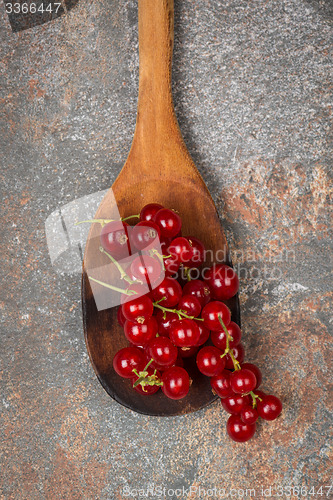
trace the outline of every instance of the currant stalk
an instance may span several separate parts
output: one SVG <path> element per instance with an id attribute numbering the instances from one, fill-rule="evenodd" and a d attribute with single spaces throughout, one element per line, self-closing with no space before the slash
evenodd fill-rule
<path id="1" fill-rule="evenodd" d="M 119 219 L 88 219 L 90 220 L 85 220 L 75 223 L 75 226 L 85 223 L 97 223 L 101 224 L 102 228 L 103 226 L 110 222 L 114 222 Z M 126 221 L 133 218 L 140 218 L 140 214 L 134 214 L 136 215 L 132 215 L 125 218 L 120 218 L 120 221 Z"/>
<path id="2" fill-rule="evenodd" d="M 119 271 L 120 273 L 120 278 L 126 281 L 130 284 L 138 283 L 142 284 L 142 282 L 138 280 L 139 281 L 135 281 L 130 278 L 123 268 L 116 259 L 112 256 L 101 246 L 99 248 L 100 252 L 105 254 L 115 265 Z"/>
<path id="3" fill-rule="evenodd" d="M 203 321 L 203 318 L 198 318 L 194 316 L 188 316 L 184 310 L 180 310 L 168 308 L 161 306 L 162 305 L 158 304 L 166 298 L 163 298 L 158 301 L 154 302 L 153 303 L 154 307 L 155 307 L 163 311 L 164 313 L 169 312 L 177 314 L 179 319 L 182 319 L 183 316 L 184 318 L 199 321 Z"/>
<path id="4" fill-rule="evenodd" d="M 235 372 L 236 371 L 241 369 L 240 363 L 236 360 L 236 359 L 232 351 L 232 349 L 230 349 L 230 340 L 234 340 L 233 339 L 230 335 L 220 315 L 218 315 L 218 319 L 226 335 L 226 348 L 224 354 L 220 357 L 225 357 L 228 353 L 233 362 Z"/>

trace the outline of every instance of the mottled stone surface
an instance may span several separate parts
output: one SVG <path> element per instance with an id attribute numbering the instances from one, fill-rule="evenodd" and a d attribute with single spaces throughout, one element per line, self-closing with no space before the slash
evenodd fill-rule
<path id="1" fill-rule="evenodd" d="M 184 417 L 163 419 L 135 414 L 112 401 L 98 383 L 87 356 L 82 329 L 79 275 L 59 275 L 50 265 L 43 224 L 50 213 L 74 199 L 110 187 L 126 158 L 134 129 L 138 85 L 137 22 L 136 0 L 81 1 L 68 15 L 41 27 L 13 34 L 2 6 L 0 59 L 1 85 L 1 271 L 1 499 L 124 499 L 124 488 L 191 488 L 193 493 L 179 492 L 178 498 L 204 499 L 194 488 L 256 489 L 256 497 L 261 497 L 261 488 L 273 487 L 271 498 L 287 498 L 286 486 L 317 488 L 330 485 L 331 364 L 330 337 L 331 320 L 330 235 L 329 202 L 332 165 L 329 161 L 331 113 L 331 5 L 330 1 L 276 0 L 176 0 L 174 71 L 174 94 L 176 111 L 185 141 L 217 204 L 241 278 L 242 321 L 248 360 L 256 361 L 264 372 L 264 388 L 282 397 L 284 414 L 276 423 L 260 422 L 258 435 L 247 445 L 231 443 L 225 435 L 226 415 L 218 402 L 199 412 Z M 159 498 L 157 491 L 148 498 Z"/>

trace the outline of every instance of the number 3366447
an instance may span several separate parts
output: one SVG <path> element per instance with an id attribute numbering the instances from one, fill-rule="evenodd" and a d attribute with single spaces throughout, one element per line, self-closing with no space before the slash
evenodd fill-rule
<path id="1" fill-rule="evenodd" d="M 57 13 L 62 3 L 47 3 L 49 4 L 40 3 L 42 4 L 30 3 L 6 2 L 6 12 L 9 14 L 23 14 L 32 13 L 30 14 L 38 13 L 42 13 L 46 12 L 53 13 L 51 12 Z"/>

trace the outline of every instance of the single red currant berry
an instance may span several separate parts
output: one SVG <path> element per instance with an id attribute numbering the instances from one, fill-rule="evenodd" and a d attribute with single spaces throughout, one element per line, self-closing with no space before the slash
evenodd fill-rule
<path id="1" fill-rule="evenodd" d="M 225 398 L 233 395 L 234 394 L 231 388 L 230 383 L 230 378 L 231 374 L 230 372 L 226 370 L 222 370 L 218 375 L 211 377 L 210 381 L 212 388 L 215 392 L 220 398 Z"/>
<path id="2" fill-rule="evenodd" d="M 153 339 L 149 342 L 147 350 L 148 356 L 154 360 L 160 367 L 168 367 L 172 366 L 175 362 L 178 355 L 178 351 L 177 347 L 173 345 L 169 338 L 161 336 Z"/>
<path id="3" fill-rule="evenodd" d="M 229 335 L 229 347 L 231 348 L 239 344 L 241 340 L 241 335 L 242 337 L 241 331 L 239 327 L 236 323 L 231 321 L 229 325 L 226 327 Z M 213 344 L 220 349 L 224 351 L 227 345 L 225 332 L 222 328 L 218 331 L 211 331 L 211 339 Z"/>
<path id="4" fill-rule="evenodd" d="M 158 226 L 152 221 L 142 221 L 135 225 L 132 229 L 131 236 L 131 240 L 136 248 L 140 250 L 153 246 L 157 246 L 159 244 L 160 230 Z"/>
<path id="5" fill-rule="evenodd" d="M 162 336 L 169 337 L 171 325 L 174 321 L 178 321 L 179 319 L 178 314 L 167 311 L 165 312 L 159 309 L 156 315 L 156 319 L 158 324 L 158 334 Z"/>
<path id="6" fill-rule="evenodd" d="M 198 299 L 201 304 L 202 308 L 203 307 L 209 302 L 211 297 L 211 293 L 209 287 L 202 281 L 198 279 L 196 280 L 192 280 L 185 284 L 184 288 L 183 289 L 183 294 L 186 295 L 193 295 Z"/>
<path id="7" fill-rule="evenodd" d="M 224 358 L 221 358 L 222 352 L 214 346 L 205 346 L 198 352 L 196 360 L 197 365 L 200 372 L 207 376 L 212 377 L 217 375 L 224 369 L 225 363 Z"/>
<path id="8" fill-rule="evenodd" d="M 125 336 L 133 345 L 138 346 L 144 346 L 148 344 L 148 342 L 156 336 L 158 328 L 156 319 L 154 316 L 141 323 L 134 322 L 127 320 L 124 327 Z"/>
<path id="9" fill-rule="evenodd" d="M 227 425 L 227 433 L 231 439 L 237 442 L 245 442 L 251 439 L 255 433 L 256 429 L 256 423 L 252 424 L 244 423 L 238 415 L 232 415 L 228 418 Z"/>
<path id="10" fill-rule="evenodd" d="M 192 357 L 197 354 L 198 350 L 199 350 L 199 346 L 193 346 L 191 347 L 180 347 L 178 348 L 179 356 L 182 358 L 188 358 Z"/>
<path id="11" fill-rule="evenodd" d="M 200 335 L 199 329 L 196 322 L 190 319 L 186 318 L 179 320 L 172 323 L 170 331 L 170 339 L 176 346 L 183 347 L 191 347 L 196 345 L 199 339 Z"/>
<path id="12" fill-rule="evenodd" d="M 196 268 L 200 267 L 203 263 L 205 259 L 205 248 L 202 242 L 198 239 L 194 237 L 190 236 L 187 239 L 190 245 L 190 252 L 189 257 L 184 263 L 187 267 L 192 268 Z"/>
<path id="13" fill-rule="evenodd" d="M 130 267 L 132 275 L 137 279 L 151 284 L 155 283 L 161 275 L 162 269 L 160 261 L 157 259 L 147 255 L 140 255 L 133 260 Z"/>
<path id="14" fill-rule="evenodd" d="M 126 222 L 118 221 L 113 221 L 104 225 L 101 230 L 100 239 L 102 247 L 111 255 L 116 259 L 122 259 L 127 257 L 131 255 L 132 251 L 130 243 L 129 233 L 132 229 Z"/>
<path id="15" fill-rule="evenodd" d="M 249 370 L 245 369 L 235 370 L 231 375 L 230 382 L 232 390 L 236 393 L 243 394 L 247 394 L 255 389 L 256 383 L 256 378 L 253 372 Z"/>
<path id="16" fill-rule="evenodd" d="M 170 276 L 168 277 L 174 276 L 177 272 L 180 266 L 180 262 L 175 258 L 171 257 L 168 257 L 163 260 L 165 272 L 165 276 Z"/>
<path id="17" fill-rule="evenodd" d="M 140 221 L 152 221 L 158 211 L 165 207 L 161 205 L 156 203 L 152 203 L 145 205 L 142 209 L 140 213 Z"/>
<path id="18" fill-rule="evenodd" d="M 237 292 L 239 287 L 239 282 L 238 277 L 233 268 L 224 264 L 215 264 L 206 272 L 204 277 L 206 282 L 209 286 L 212 292 L 213 297 L 218 300 L 227 300 L 234 296 Z"/>
<path id="19" fill-rule="evenodd" d="M 203 345 L 209 338 L 210 332 L 204 325 L 201 324 L 204 322 L 200 321 L 197 321 L 195 320 L 197 324 L 199 329 L 200 335 L 199 339 L 196 345 L 199 346 Z"/>
<path id="20" fill-rule="evenodd" d="M 146 357 L 144 351 L 136 347 L 126 347 L 119 350 L 115 355 L 113 359 L 113 367 L 117 374 L 124 378 L 133 378 L 133 369 L 140 371 L 145 367 L 146 363 Z"/>
<path id="21" fill-rule="evenodd" d="M 251 399 L 249 395 L 244 395 L 244 396 L 237 394 L 231 394 L 233 395 L 227 397 L 223 399 L 221 399 L 221 403 L 223 407 L 228 413 L 233 414 L 240 414 L 241 410 L 251 404 Z"/>
<path id="22" fill-rule="evenodd" d="M 251 363 L 242 363 L 241 367 L 243 369 L 247 368 L 245 369 L 251 370 L 254 374 L 256 378 L 256 385 L 255 389 L 256 389 L 261 385 L 262 379 L 262 374 L 259 368 L 255 365 Z"/>
<path id="23" fill-rule="evenodd" d="M 154 218 L 154 222 L 159 226 L 161 231 L 161 235 L 167 237 L 174 237 L 178 234 L 181 229 L 181 219 L 178 214 L 171 210 L 164 208 L 162 208 L 155 214 Z"/>
<path id="24" fill-rule="evenodd" d="M 269 421 L 274 420 L 281 414 L 282 410 L 282 404 L 280 399 L 273 395 L 264 395 L 261 397 L 260 395 L 261 401 L 256 397 L 257 409 L 258 413 L 260 417 L 264 419 Z"/>
<path id="25" fill-rule="evenodd" d="M 152 317 L 154 308 L 152 300 L 146 295 L 133 299 L 131 295 L 122 305 L 122 312 L 124 316 L 127 320 L 138 322 L 142 322 Z"/>
<path id="26" fill-rule="evenodd" d="M 160 385 L 145 385 L 143 386 L 140 384 L 135 387 L 133 386 L 134 390 L 141 394 L 146 396 L 151 395 L 155 393 L 160 389 Z M 161 378 L 161 373 L 157 370 L 155 369 L 150 366 L 147 368 L 148 376 L 150 377 L 155 376 L 156 380 L 160 380 Z M 132 378 L 132 385 L 138 380 L 138 376 L 136 376 Z"/>
<path id="27" fill-rule="evenodd" d="M 242 363 L 244 359 L 245 354 L 245 350 L 243 344 L 242 345 L 241 343 L 236 346 L 232 348 L 232 352 L 236 360 L 240 363 Z M 233 370 L 234 368 L 234 364 L 232 359 L 228 353 L 225 357 L 225 365 L 226 369 Z"/>
<path id="28" fill-rule="evenodd" d="M 223 303 L 218 301 L 214 301 L 209 303 L 203 308 L 201 316 L 204 320 L 204 326 L 213 331 L 217 331 L 221 330 L 221 324 L 219 320 L 220 317 L 227 328 L 231 320 L 231 314 L 229 308 Z"/>
<path id="29" fill-rule="evenodd" d="M 244 423 L 249 424 L 254 424 L 257 420 L 259 417 L 259 415 L 257 409 L 252 407 L 253 406 L 248 406 L 244 408 L 243 408 L 240 414 L 241 419 Z"/>
<path id="30" fill-rule="evenodd" d="M 126 320 L 126 319 L 123 314 L 122 309 L 121 307 L 118 307 L 117 312 L 117 319 L 120 326 L 124 327 Z"/>
<path id="31" fill-rule="evenodd" d="M 155 301 L 159 301 L 162 299 L 161 305 L 168 308 L 173 307 L 177 305 L 182 295 L 182 289 L 179 283 L 174 278 L 166 277 L 153 291 L 153 296 Z"/>
<path id="32" fill-rule="evenodd" d="M 190 385 L 190 379 L 188 374 L 186 370 L 182 367 L 174 366 L 165 371 L 162 375 L 162 383 L 163 381 L 162 390 L 163 392 L 168 398 L 176 400 L 183 398 L 188 394 Z"/>
<path id="33" fill-rule="evenodd" d="M 182 237 L 178 237 L 174 239 L 173 239 L 168 248 L 168 249 L 167 253 L 171 255 L 173 259 L 177 260 L 180 263 L 182 263 L 189 259 L 191 252 L 191 248 L 190 244 L 186 238 Z"/>
<path id="34" fill-rule="evenodd" d="M 191 295 L 183 295 L 178 304 L 178 309 L 185 312 L 188 316 L 198 317 L 201 311 L 201 305 L 199 301 L 195 296 Z"/>

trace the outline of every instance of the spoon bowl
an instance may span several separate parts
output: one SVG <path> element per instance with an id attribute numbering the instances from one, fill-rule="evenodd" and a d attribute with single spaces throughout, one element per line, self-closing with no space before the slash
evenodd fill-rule
<path id="1" fill-rule="evenodd" d="M 203 242 L 213 259 L 230 264 L 226 239 L 214 203 L 206 186 L 187 151 L 176 120 L 171 95 L 171 66 L 173 43 L 173 0 L 139 0 L 139 48 L 140 60 L 139 95 L 136 128 L 130 153 L 122 170 L 100 205 L 96 214 L 95 219 L 111 219 L 119 214 L 122 219 L 138 213 L 146 203 L 158 203 L 179 213 L 183 221 L 182 234 L 195 236 Z M 112 360 L 118 350 L 128 345 L 122 327 L 118 325 L 116 308 L 98 310 L 86 270 L 103 265 L 105 256 L 98 251 L 100 224 L 92 224 L 87 241 L 83 262 L 82 293 L 83 320 L 86 343 L 91 362 L 102 385 L 111 397 L 123 405 L 140 413 L 163 416 L 183 414 L 197 410 L 210 404 L 217 396 L 212 393 L 209 378 L 201 375 L 196 366 L 195 357 L 184 359 L 184 365 L 193 381 L 188 396 L 178 401 L 168 399 L 161 391 L 149 396 L 144 396 L 134 391 L 129 380 L 120 378 L 113 369 Z M 232 311 L 232 320 L 240 325 L 239 301 L 236 295 L 226 303 Z"/>

